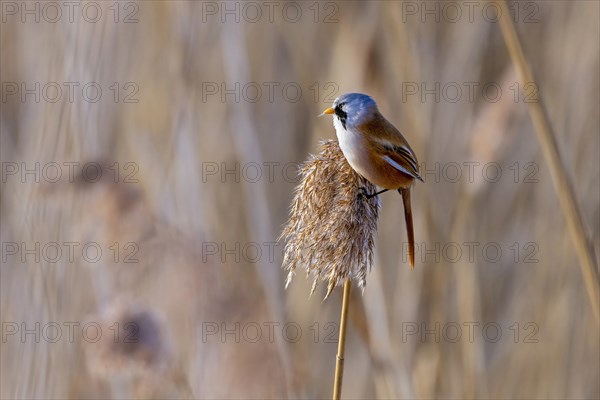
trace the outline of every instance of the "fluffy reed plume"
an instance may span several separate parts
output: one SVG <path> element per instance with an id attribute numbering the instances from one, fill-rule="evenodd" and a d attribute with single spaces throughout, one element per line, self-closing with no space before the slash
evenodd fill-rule
<path id="1" fill-rule="evenodd" d="M 355 279 L 362 290 L 365 286 L 367 270 L 371 267 L 373 255 L 374 241 L 380 206 L 380 201 L 378 197 L 367 200 L 364 193 L 375 193 L 376 187 L 358 174 L 350 167 L 336 141 L 328 140 L 320 143 L 320 152 L 303 164 L 300 171 L 301 181 L 296 191 L 291 210 L 291 216 L 281 235 L 286 241 L 283 265 L 289 272 L 286 282 L 287 288 L 298 266 L 303 266 L 307 272 L 307 277 L 312 273 L 314 279 L 311 291 L 311 296 L 319 280 L 327 281 L 327 298 L 335 286 L 343 282 L 347 278 Z"/>

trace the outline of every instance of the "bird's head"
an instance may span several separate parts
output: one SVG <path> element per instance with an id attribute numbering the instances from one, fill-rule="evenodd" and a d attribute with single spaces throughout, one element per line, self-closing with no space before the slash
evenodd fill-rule
<path id="1" fill-rule="evenodd" d="M 347 93 L 335 99 L 332 106 L 323 111 L 322 115 L 334 115 L 334 119 L 338 119 L 344 129 L 350 129 L 358 126 L 366 122 L 370 118 L 374 116 L 378 111 L 377 105 L 373 99 L 367 95 L 359 93 Z"/>

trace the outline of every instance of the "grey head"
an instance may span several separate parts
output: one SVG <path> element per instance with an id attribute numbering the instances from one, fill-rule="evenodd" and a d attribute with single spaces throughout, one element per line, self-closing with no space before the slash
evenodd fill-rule
<path id="1" fill-rule="evenodd" d="M 378 112 L 377 105 L 375 101 L 370 96 L 359 93 L 348 93 L 336 98 L 332 106 L 336 117 L 339 119 L 344 129 L 351 129 L 365 122 L 371 116 Z"/>

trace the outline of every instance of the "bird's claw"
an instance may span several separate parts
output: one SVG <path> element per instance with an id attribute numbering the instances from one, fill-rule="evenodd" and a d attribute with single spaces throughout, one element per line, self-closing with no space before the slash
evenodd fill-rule
<path id="1" fill-rule="evenodd" d="M 358 189 L 360 191 L 358 195 L 359 199 L 365 198 L 363 199 L 369 200 L 378 195 L 380 193 L 368 193 L 366 188 L 362 187 Z"/>
<path id="2" fill-rule="evenodd" d="M 363 198 L 368 200 L 369 199 L 369 195 L 367 191 L 364 187 L 360 187 L 359 190 L 358 197 L 359 199 L 363 199 Z"/>

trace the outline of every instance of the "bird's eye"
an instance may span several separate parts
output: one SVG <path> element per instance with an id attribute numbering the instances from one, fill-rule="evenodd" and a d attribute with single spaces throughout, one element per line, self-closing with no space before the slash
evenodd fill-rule
<path id="1" fill-rule="evenodd" d="M 343 111 L 343 107 L 344 107 L 346 103 L 344 102 L 337 104 L 335 108 L 336 113 L 337 111 L 338 113 Z"/>

